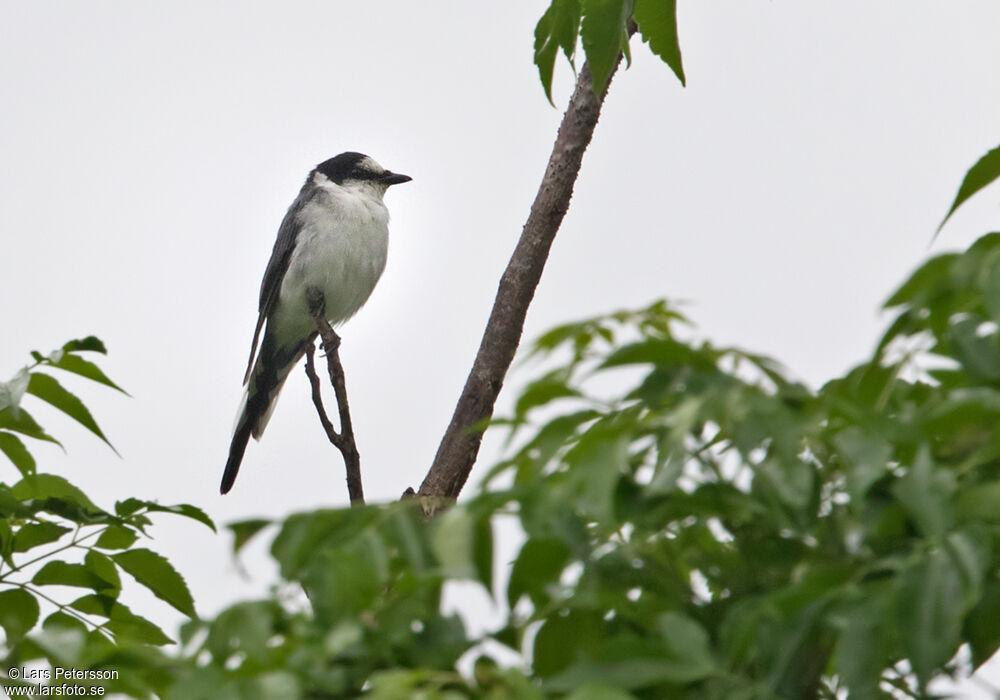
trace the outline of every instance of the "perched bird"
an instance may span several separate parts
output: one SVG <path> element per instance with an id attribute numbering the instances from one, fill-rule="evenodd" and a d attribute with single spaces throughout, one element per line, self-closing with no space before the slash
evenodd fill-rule
<path id="1" fill-rule="evenodd" d="M 389 186 L 410 181 L 408 176 L 386 170 L 367 155 L 347 151 L 315 166 L 283 219 L 261 286 L 258 317 L 244 382 L 246 389 L 238 414 L 220 490 L 223 495 L 232 488 L 250 436 L 259 439 L 267 425 L 285 379 L 317 335 L 315 318 L 322 315 L 333 325 L 351 318 L 369 298 L 386 265 L 389 214 L 382 198 Z"/>

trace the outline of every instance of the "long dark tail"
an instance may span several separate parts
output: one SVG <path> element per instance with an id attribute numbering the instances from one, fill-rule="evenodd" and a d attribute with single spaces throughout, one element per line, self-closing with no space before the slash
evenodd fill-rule
<path id="1" fill-rule="evenodd" d="M 224 495 L 230 491 L 235 481 L 252 431 L 251 424 L 247 419 L 247 414 L 244 410 L 233 437 L 220 487 L 220 493 Z"/>
<path id="2" fill-rule="evenodd" d="M 288 375 L 315 337 L 315 332 L 292 348 L 276 348 L 273 338 L 265 332 L 259 355 L 250 375 L 246 397 L 238 418 L 220 488 L 221 495 L 229 492 L 235 481 L 250 437 L 260 438 L 268 422 L 281 389 Z"/>

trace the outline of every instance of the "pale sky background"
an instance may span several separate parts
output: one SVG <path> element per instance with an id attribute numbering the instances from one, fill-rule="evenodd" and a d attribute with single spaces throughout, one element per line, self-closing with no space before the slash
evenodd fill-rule
<path id="1" fill-rule="evenodd" d="M 234 491 L 217 495 L 256 314 L 258 287 L 281 219 L 312 166 L 344 150 L 358 150 L 415 179 L 386 195 L 392 218 L 388 269 L 366 308 L 341 329 L 343 357 L 369 501 L 388 500 L 419 484 L 432 458 L 476 349 L 500 277 L 537 188 L 574 76 L 564 63 L 557 64 L 554 110 L 546 101 L 531 60 L 533 28 L 546 2 L 168 2 L 0 0 L 0 339 L 0 378 L 12 376 L 35 348 L 46 353 L 70 338 L 97 334 L 111 351 L 100 364 L 133 398 L 67 377 L 123 456 L 122 460 L 54 410 L 30 409 L 69 449 L 32 445 L 41 470 L 64 474 L 106 507 L 127 495 L 202 506 L 218 523 L 348 503 L 341 461 L 318 426 L 301 370 L 292 373 L 263 442 L 250 444 Z M 635 38 L 633 67 L 616 78 L 528 319 L 527 339 L 558 322 L 666 298 L 685 299 L 702 336 L 773 355 L 814 387 L 868 356 L 884 323 L 878 306 L 913 267 L 932 253 L 964 247 L 999 221 L 996 189 L 973 199 L 927 247 L 967 168 L 1000 141 L 1000 4 L 993 0 L 880 2 L 779 0 L 738 2 L 680 0 L 678 17 L 688 88 Z M 243 580 L 228 553 L 230 541 L 194 523 L 162 516 L 152 530 L 159 549 L 185 574 L 203 615 L 265 589 L 272 576 L 259 547 L 246 560 L 254 578 Z M 486 440 L 478 473 L 498 455 L 499 436 Z M 514 374 L 501 398 L 501 411 L 527 376 Z M 179 621 L 151 603 L 171 634 Z"/>

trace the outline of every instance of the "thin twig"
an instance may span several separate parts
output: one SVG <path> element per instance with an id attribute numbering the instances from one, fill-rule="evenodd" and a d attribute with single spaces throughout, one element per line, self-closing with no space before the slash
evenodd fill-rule
<path id="1" fill-rule="evenodd" d="M 310 343 L 306 351 L 306 373 L 310 382 L 313 401 L 325 432 L 329 440 L 341 453 L 345 464 L 347 484 L 351 505 L 364 505 L 364 498 L 360 467 L 360 458 L 356 445 L 346 392 L 344 371 L 339 356 L 340 339 L 323 317 L 316 317 L 316 326 L 323 342 L 323 348 L 326 354 L 328 373 L 337 400 L 340 424 L 340 432 L 336 430 L 326 413 L 322 400 L 319 380 L 314 367 L 314 345 Z"/>
<path id="2" fill-rule="evenodd" d="M 341 439 L 325 411 L 321 394 L 321 388 L 319 378 L 315 371 L 314 360 L 315 346 L 311 344 L 307 347 L 306 354 L 306 363 L 305 370 L 310 382 L 312 399 L 318 413 L 320 421 L 330 442 L 339 448 L 341 443 Z"/>

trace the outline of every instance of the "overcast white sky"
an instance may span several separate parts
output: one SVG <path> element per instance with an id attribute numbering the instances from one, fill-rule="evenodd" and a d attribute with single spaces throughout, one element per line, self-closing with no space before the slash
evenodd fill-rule
<path id="1" fill-rule="evenodd" d="M 368 500 L 390 500 L 421 481 L 464 381 L 501 273 L 526 217 L 573 80 L 566 65 L 556 66 L 556 110 L 547 104 L 531 61 L 532 29 L 546 2 L 165 2 L 0 0 L 0 339 L 0 376 L 7 378 L 26 362 L 29 349 L 48 351 L 70 338 L 96 333 L 111 350 L 102 366 L 133 398 L 67 379 L 93 411 L 124 459 L 43 407 L 34 412 L 69 448 L 36 447 L 40 468 L 68 476 L 104 505 L 130 495 L 199 505 L 219 522 L 347 503 L 342 466 L 316 421 L 301 372 L 293 372 L 263 442 L 250 444 L 237 485 L 227 498 L 217 494 L 256 314 L 258 287 L 279 222 L 312 165 L 344 150 L 359 150 L 415 180 L 386 195 L 392 216 L 389 267 L 369 303 L 340 333 Z M 775 0 L 739 3 L 680 0 L 679 24 L 688 88 L 634 39 L 634 65 L 616 78 L 529 318 L 526 338 L 558 322 L 667 297 L 690 300 L 687 310 L 708 338 L 774 355 L 814 387 L 868 355 L 882 325 L 878 305 L 911 268 L 931 253 L 964 246 L 997 224 L 996 191 L 977 197 L 957 214 L 930 251 L 927 246 L 967 167 L 1000 141 L 999 43 L 1000 5 L 992 0 L 883 2 Z M 160 521 L 154 544 L 184 572 L 204 614 L 263 588 L 267 574 L 243 582 L 227 553 L 229 541 L 193 524 Z M 506 406 L 523 377 L 514 374 L 500 403 Z M 496 457 L 498 440 L 486 440 L 483 462 Z"/>

